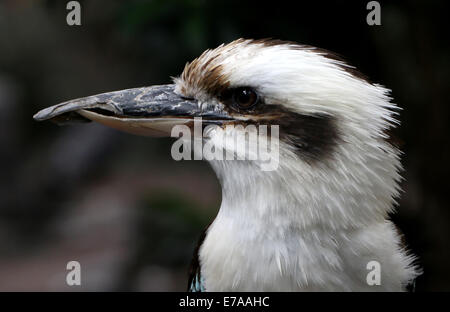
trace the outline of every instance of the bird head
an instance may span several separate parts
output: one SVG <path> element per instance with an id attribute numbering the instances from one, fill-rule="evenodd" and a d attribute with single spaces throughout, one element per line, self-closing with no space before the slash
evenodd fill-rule
<path id="1" fill-rule="evenodd" d="M 392 208 L 399 191 L 400 168 L 399 151 L 388 142 L 386 131 L 396 125 L 396 105 L 390 102 L 389 90 L 379 85 L 370 83 L 352 67 L 329 52 L 297 43 L 274 40 L 237 40 L 205 52 L 192 62 L 187 63 L 182 74 L 172 84 L 138 88 L 105 93 L 65 102 L 41 111 L 33 117 L 37 120 L 53 120 L 59 122 L 78 120 L 92 120 L 117 129 L 141 135 L 169 135 L 173 127 L 179 125 L 192 126 L 194 119 L 202 117 L 203 126 L 214 125 L 212 130 L 203 132 L 203 139 L 213 145 L 235 153 L 234 148 L 219 138 L 217 128 L 229 134 L 245 130 L 230 125 L 278 126 L 279 132 L 278 150 L 279 166 L 272 172 L 261 171 L 259 161 L 244 161 L 210 160 L 222 184 L 224 205 L 229 207 L 256 206 L 255 210 L 245 212 L 260 215 L 283 215 L 288 219 L 300 220 L 303 225 L 320 224 L 333 227 L 349 227 L 383 219 Z"/>

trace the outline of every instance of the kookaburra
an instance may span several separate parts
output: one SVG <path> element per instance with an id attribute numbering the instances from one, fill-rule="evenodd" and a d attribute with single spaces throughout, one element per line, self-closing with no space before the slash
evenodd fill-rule
<path id="1" fill-rule="evenodd" d="M 64 121 L 78 119 L 91 120 L 118 129 L 141 135 L 168 135 L 174 125 L 191 125 L 195 117 L 202 117 L 203 125 L 213 124 L 228 131 L 226 125 L 279 125 L 279 164 L 275 171 L 261 170 L 261 160 L 209 160 L 222 186 L 222 202 L 216 218 L 205 231 L 194 256 L 189 285 L 190 291 L 402 291 L 418 274 L 413 258 L 401 243 L 401 236 L 389 218 L 399 197 L 401 174 L 400 151 L 389 142 L 388 130 L 396 126 L 398 109 L 391 101 L 388 88 L 368 81 L 351 66 L 327 51 L 296 43 L 270 39 L 256 40 L 240 39 L 205 52 L 191 63 L 187 63 L 181 75 L 170 84 L 110 92 L 69 101 L 44 109 L 33 117 L 38 120 Z M 218 148 L 233 149 L 211 131 L 201 139 Z M 379 274 L 375 279 L 369 274 Z"/>

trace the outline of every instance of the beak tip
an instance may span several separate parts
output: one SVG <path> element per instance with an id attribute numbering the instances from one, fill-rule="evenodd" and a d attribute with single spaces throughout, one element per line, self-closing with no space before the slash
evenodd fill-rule
<path id="1" fill-rule="evenodd" d="M 32 116 L 35 121 L 43 121 L 47 119 L 49 119 L 50 112 L 49 108 L 48 108 L 41 110 Z"/>
<path id="2" fill-rule="evenodd" d="M 33 115 L 33 119 L 36 121 L 43 121 L 45 119 L 42 113 L 42 111 L 41 111 L 37 112 L 37 113 Z"/>

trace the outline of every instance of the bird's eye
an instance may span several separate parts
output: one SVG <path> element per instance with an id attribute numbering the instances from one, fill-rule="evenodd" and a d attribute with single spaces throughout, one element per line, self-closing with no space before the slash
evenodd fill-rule
<path id="1" fill-rule="evenodd" d="M 236 105 L 241 109 L 249 109 L 253 107 L 257 104 L 259 98 L 258 95 L 255 91 L 250 88 L 246 87 L 242 87 L 234 90 L 233 95 L 233 100 Z"/>

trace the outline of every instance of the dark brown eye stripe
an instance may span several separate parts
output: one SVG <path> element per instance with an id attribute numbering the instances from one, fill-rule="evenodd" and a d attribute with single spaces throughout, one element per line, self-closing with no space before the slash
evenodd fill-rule
<path id="1" fill-rule="evenodd" d="M 281 104 L 269 105 L 259 104 L 250 112 L 246 113 L 240 113 L 228 108 L 227 111 L 231 116 L 236 115 L 247 117 L 248 119 L 240 122 L 245 126 L 249 124 L 260 125 L 267 125 L 270 130 L 270 126 L 275 125 L 279 125 L 279 136 L 280 140 L 288 144 L 301 159 L 311 164 L 331 158 L 340 138 L 336 122 L 335 117 L 324 114 L 303 114 L 291 111 L 285 108 Z"/>

